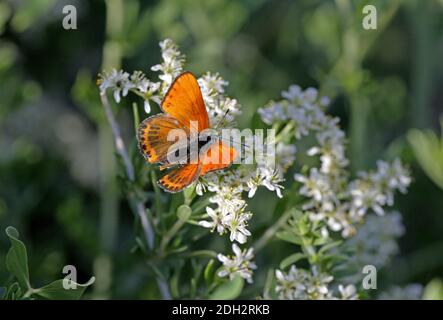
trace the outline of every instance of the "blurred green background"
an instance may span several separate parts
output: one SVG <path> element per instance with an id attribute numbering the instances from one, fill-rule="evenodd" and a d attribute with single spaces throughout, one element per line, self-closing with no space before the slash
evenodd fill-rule
<path id="1" fill-rule="evenodd" d="M 375 167 L 375 160 L 399 157 L 411 167 L 414 181 L 408 195 L 398 197 L 398 208 L 402 212 L 406 233 L 400 240 L 401 252 L 391 263 L 380 286 L 416 282 L 424 285 L 434 278 L 443 277 L 443 146 L 439 119 L 443 114 L 443 1 L 431 0 L 352 1 L 280 0 L 212 1 L 72 0 L 1 0 L 0 8 L 0 284 L 8 278 L 3 261 L 10 244 L 2 231 L 10 224 L 16 227 L 27 245 L 32 279 L 36 286 L 60 278 L 63 265 L 70 264 L 77 266 L 80 282 L 85 282 L 91 274 L 99 277 L 94 289 L 87 292 L 87 298 L 150 298 L 158 294 L 142 260 L 129 252 L 134 245 L 133 217 L 118 187 L 112 136 L 100 108 L 96 77 L 103 69 L 122 68 L 128 71 L 141 70 L 152 76 L 149 67 L 160 61 L 159 41 L 167 37 L 176 41 L 187 58 L 187 69 L 199 75 L 206 71 L 219 72 L 230 84 L 227 94 L 238 99 L 244 108 L 238 122 L 240 127 L 258 127 L 260 122 L 255 110 L 273 99 L 278 99 L 282 90 L 295 83 L 303 87 L 314 86 L 333 99 L 329 113 L 340 117 L 349 139 L 348 151 L 353 171 Z M 255 214 L 251 228 L 261 230 L 273 220 L 275 195 L 264 191 L 250 206 Z M 128 141 L 134 141 L 130 107 L 135 98 L 128 98 L 119 108 L 118 117 Z M 378 13 L 377 30 L 362 29 L 362 7 L 367 4 L 375 5 Z M 64 30 L 62 8 L 69 3 L 77 7 L 77 30 Z M 278 266 L 281 244 L 275 243 L 268 246 L 259 265 Z"/>

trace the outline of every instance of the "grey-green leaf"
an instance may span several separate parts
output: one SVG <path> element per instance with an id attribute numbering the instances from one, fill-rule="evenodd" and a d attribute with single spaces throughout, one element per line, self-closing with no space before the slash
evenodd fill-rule
<path id="1" fill-rule="evenodd" d="M 218 287 L 215 290 L 210 296 L 209 298 L 213 300 L 231 300 L 237 298 L 241 293 L 243 289 L 244 283 L 244 279 L 238 276 L 231 280 L 222 284 Z"/>
<path id="2" fill-rule="evenodd" d="M 285 258 L 280 264 L 280 269 L 284 269 L 302 259 L 305 258 L 304 254 L 300 253 L 295 253 Z"/>
<path id="3" fill-rule="evenodd" d="M 10 226 L 5 229 L 6 234 L 9 238 L 11 243 L 11 247 L 7 254 L 6 259 L 6 266 L 9 272 L 14 275 L 20 285 L 24 290 L 28 290 L 31 287 L 29 279 L 29 275 L 28 260 L 26 248 L 23 242 L 19 240 L 19 234 L 17 230 L 13 227 Z"/>
<path id="4" fill-rule="evenodd" d="M 87 283 L 83 284 L 78 284 L 71 281 L 69 285 L 71 287 L 75 286 L 77 288 L 65 289 L 63 283 L 64 279 L 57 280 L 39 289 L 35 289 L 34 294 L 42 298 L 54 300 L 77 300 L 81 298 L 86 288 L 94 283 L 95 279 L 93 276 Z"/>
<path id="5" fill-rule="evenodd" d="M 300 245 L 302 244 L 302 240 L 300 237 L 293 233 L 288 231 L 281 231 L 276 234 L 276 235 L 279 239 L 295 244 Z"/>

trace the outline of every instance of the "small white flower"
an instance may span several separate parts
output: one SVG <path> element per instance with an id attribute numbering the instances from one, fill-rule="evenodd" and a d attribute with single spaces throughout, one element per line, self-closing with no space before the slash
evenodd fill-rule
<path id="1" fill-rule="evenodd" d="M 199 223 L 202 227 L 209 228 L 213 230 L 215 229 L 219 234 L 223 234 L 225 230 L 225 227 L 220 216 L 219 212 L 209 207 L 206 207 L 206 210 L 208 217 L 212 219 L 212 221 L 200 221 Z"/>
<path id="2" fill-rule="evenodd" d="M 253 277 L 253 271 L 256 267 L 255 263 L 252 261 L 254 257 L 253 248 L 246 249 L 242 251 L 236 244 L 232 244 L 232 249 L 234 253 L 234 256 L 226 256 L 222 254 L 218 254 L 217 258 L 223 265 L 222 269 L 220 270 L 218 274 L 220 277 L 224 277 L 228 276 L 232 280 L 235 276 L 239 276 L 246 280 L 249 284 L 253 282 L 252 275 Z"/>
<path id="3" fill-rule="evenodd" d="M 303 93 L 303 97 L 304 103 L 311 104 L 315 103 L 317 99 L 318 94 L 318 90 L 312 87 L 308 87 Z"/>
<path id="4" fill-rule="evenodd" d="M 184 57 L 178 49 L 178 46 L 170 39 L 165 39 L 164 41 L 160 42 L 160 44 L 162 55 L 163 63 L 151 67 L 151 71 L 161 72 L 159 79 L 163 81 L 162 90 L 164 95 L 174 79 L 183 71 Z"/>
<path id="5" fill-rule="evenodd" d="M 242 244 L 246 242 L 247 237 L 252 234 L 247 230 L 247 226 L 248 222 L 252 216 L 252 214 L 248 212 L 244 212 L 242 210 L 235 214 L 230 214 L 223 217 L 223 222 L 227 227 L 230 231 L 230 241 L 236 241 Z"/>
<path id="6" fill-rule="evenodd" d="M 398 253 L 399 248 L 396 240 L 404 234 L 404 227 L 401 218 L 401 214 L 397 212 L 390 212 L 383 216 L 368 215 L 364 223 L 359 229 L 355 236 L 345 241 L 341 248 L 342 252 L 352 252 L 344 267 L 348 269 L 361 270 L 366 265 L 373 265 L 378 269 L 386 265 L 394 255 Z M 347 282 L 355 283 L 362 280 L 362 274 L 357 274 L 346 279 Z"/>
<path id="7" fill-rule="evenodd" d="M 282 94 L 281 92 L 282 97 L 288 100 L 293 101 L 301 98 L 302 96 L 302 92 L 301 88 L 297 85 L 291 85 L 287 91 L 282 91 Z"/>
<path id="8" fill-rule="evenodd" d="M 325 96 L 324 96 L 321 98 L 320 99 L 319 103 L 322 107 L 326 107 L 330 105 L 330 101 L 329 97 Z"/>
<path id="9" fill-rule="evenodd" d="M 294 177 L 295 180 L 303 184 L 302 188 L 300 190 L 300 194 L 304 195 L 313 199 L 318 202 L 324 202 L 329 206 L 333 205 L 330 203 L 334 202 L 335 196 L 331 183 L 328 176 L 318 171 L 317 168 L 312 168 L 310 171 L 309 176 L 307 177 L 300 174 L 295 174 Z"/>
<path id="10" fill-rule="evenodd" d="M 196 186 L 195 190 L 197 195 L 202 196 L 203 194 L 206 190 L 205 184 L 200 180 L 198 180 L 196 184 Z"/>
<path id="11" fill-rule="evenodd" d="M 117 71 L 118 70 L 113 69 L 109 75 L 105 72 L 100 76 L 99 85 L 100 92 L 103 94 L 105 91 L 109 89 L 113 91 L 113 95 L 116 102 L 119 103 L 121 100 L 121 96 L 125 97 L 130 89 L 135 87 L 134 85 L 129 79 L 130 74 L 121 70 Z"/>
<path id="12" fill-rule="evenodd" d="M 284 121 L 288 119 L 287 113 L 284 106 L 282 104 L 278 103 L 271 103 L 271 104 L 264 108 L 259 108 L 257 112 L 259 113 L 261 117 L 263 122 L 267 124 L 272 124 L 279 121 Z"/>
<path id="13" fill-rule="evenodd" d="M 407 188 L 411 182 L 411 179 L 408 170 L 403 167 L 399 159 L 396 159 L 392 164 L 382 161 L 377 161 L 377 170 L 373 177 L 374 181 L 378 182 L 385 185 L 392 190 L 397 190 L 405 194 Z"/>
<path id="14" fill-rule="evenodd" d="M 379 190 L 370 186 L 365 187 L 355 183 L 351 184 L 351 188 L 350 192 L 352 199 L 350 213 L 353 216 L 361 216 L 365 215 L 368 209 L 372 209 L 376 214 L 380 215 L 384 215 L 384 211 L 382 207 L 386 202 L 386 198 L 381 194 Z"/>
<path id="15" fill-rule="evenodd" d="M 281 190 L 283 187 L 281 184 L 284 180 L 277 171 L 267 167 L 259 167 L 257 169 L 255 177 L 246 182 L 249 189 L 249 193 L 248 194 L 249 198 L 254 196 L 258 186 L 264 186 L 271 191 L 275 191 L 278 197 L 282 198 Z"/>
<path id="16" fill-rule="evenodd" d="M 198 81 L 202 89 L 208 97 L 215 94 L 222 94 L 225 92 L 225 88 L 229 83 L 226 81 L 221 77 L 220 77 L 218 73 L 212 74 L 210 72 L 206 72 Z"/>
<path id="17" fill-rule="evenodd" d="M 322 299 L 330 299 L 333 297 L 328 286 L 333 279 L 330 275 L 318 272 L 316 268 L 312 268 L 310 272 L 303 269 L 299 269 L 293 264 L 287 274 L 277 269 L 275 274 L 277 282 L 276 291 L 279 295 L 279 299 L 291 300 Z"/>
<path id="18" fill-rule="evenodd" d="M 340 284 L 338 287 L 338 288 L 340 295 L 340 299 L 345 300 L 357 300 L 358 298 L 356 287 L 354 285 L 350 284 L 346 286 Z"/>
<path id="19" fill-rule="evenodd" d="M 144 103 L 144 110 L 148 115 L 151 111 L 151 107 L 149 101 L 150 100 L 145 100 Z"/>

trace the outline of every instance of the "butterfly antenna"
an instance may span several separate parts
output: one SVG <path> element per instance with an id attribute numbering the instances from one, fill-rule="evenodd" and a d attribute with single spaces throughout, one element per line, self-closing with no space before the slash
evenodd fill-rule
<path id="1" fill-rule="evenodd" d="M 227 116 L 230 110 L 228 109 L 227 109 L 223 116 L 219 121 L 215 127 L 215 129 L 218 129 L 221 124 Z M 238 144 L 246 148 L 247 148 L 251 147 L 243 143 L 235 141 L 227 140 L 220 138 L 222 140 L 229 143 L 233 142 Z"/>
<path id="2" fill-rule="evenodd" d="M 242 146 L 246 148 L 250 148 L 252 146 L 249 146 L 243 143 L 236 141 L 228 139 L 224 139 L 220 137 L 220 141 L 221 140 L 225 142 L 231 143 L 235 143 Z"/>
<path id="3" fill-rule="evenodd" d="M 228 109 L 227 109 L 223 116 L 219 121 L 215 127 L 215 129 L 218 129 L 219 127 L 226 117 L 230 110 Z"/>

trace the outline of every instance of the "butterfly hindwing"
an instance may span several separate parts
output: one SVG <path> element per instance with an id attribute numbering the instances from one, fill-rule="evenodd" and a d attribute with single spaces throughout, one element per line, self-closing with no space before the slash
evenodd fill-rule
<path id="1" fill-rule="evenodd" d="M 202 176 L 210 172 L 227 168 L 236 158 L 238 154 L 235 149 L 220 141 L 217 141 L 206 150 L 201 157 L 201 161 L 200 162 L 202 166 L 200 173 L 201 177 Z"/>
<path id="2" fill-rule="evenodd" d="M 184 72 L 177 77 L 172 84 L 165 96 L 162 102 L 161 107 L 163 111 L 179 121 L 183 125 L 191 129 L 191 121 L 198 124 L 198 128 L 196 128 L 199 132 L 205 129 L 209 128 L 209 119 L 200 88 L 196 78 L 191 72 Z"/>
<path id="3" fill-rule="evenodd" d="M 176 141 L 168 141 L 168 135 L 171 129 L 177 129 L 184 130 L 183 134 L 187 134 L 188 128 L 183 127 L 179 121 L 167 115 L 161 114 L 152 116 L 146 119 L 139 125 L 137 137 L 140 150 L 149 163 L 168 163 L 168 154 Z"/>
<path id="4" fill-rule="evenodd" d="M 159 179 L 158 183 L 160 187 L 166 191 L 173 193 L 179 192 L 184 188 L 188 186 L 198 178 L 201 168 L 201 164 L 187 164 L 171 171 L 161 178 Z"/>

